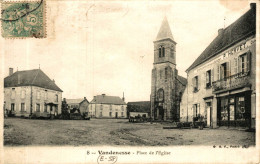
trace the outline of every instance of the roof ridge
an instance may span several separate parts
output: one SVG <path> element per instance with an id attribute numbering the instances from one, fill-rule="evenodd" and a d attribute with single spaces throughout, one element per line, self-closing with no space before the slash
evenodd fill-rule
<path id="1" fill-rule="evenodd" d="M 38 71 L 34 78 L 32 82 L 33 85 L 34 83 L 34 82 L 39 73 L 39 68 Z M 37 70 L 37 69 L 36 68 L 36 70 Z M 28 69 L 28 71 L 29 71 L 29 70 Z M 31 69 L 31 71 L 32 71 L 32 70 Z"/>
<path id="2" fill-rule="evenodd" d="M 213 39 L 194 61 L 188 68 L 185 72 L 187 72 L 213 57 L 229 48 L 233 45 L 246 38 L 254 35 L 256 30 L 256 10 L 255 8 L 251 8 L 242 15 L 231 24 L 227 27 Z"/>

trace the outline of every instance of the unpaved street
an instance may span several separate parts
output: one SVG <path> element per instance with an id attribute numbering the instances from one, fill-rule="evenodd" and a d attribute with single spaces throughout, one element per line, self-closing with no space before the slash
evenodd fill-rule
<path id="1" fill-rule="evenodd" d="M 129 123 L 127 119 L 91 119 L 90 121 L 82 120 L 49 120 L 14 118 L 8 118 L 4 120 L 4 145 L 7 146 L 30 145 L 72 145 L 76 146 L 83 145 L 120 145 L 143 146 L 156 146 L 179 145 L 206 145 L 210 146 L 217 145 L 255 145 L 255 133 L 232 129 L 225 129 L 221 128 L 217 129 L 212 129 L 204 128 L 204 130 L 192 129 L 163 129 L 163 125 L 158 123 L 154 124 L 148 123 Z"/>

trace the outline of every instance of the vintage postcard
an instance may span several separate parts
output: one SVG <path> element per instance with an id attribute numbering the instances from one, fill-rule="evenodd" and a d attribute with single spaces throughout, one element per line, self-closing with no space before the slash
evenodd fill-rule
<path id="1" fill-rule="evenodd" d="M 0 4 L 1 12 L 0 59 L 1 65 L 0 101 L 2 142 L 0 163 L 98 163 L 220 163 L 259 163 L 259 22 L 259 1 L 222 0 L 202 1 L 133 1 L 35 0 L 2 0 Z"/>

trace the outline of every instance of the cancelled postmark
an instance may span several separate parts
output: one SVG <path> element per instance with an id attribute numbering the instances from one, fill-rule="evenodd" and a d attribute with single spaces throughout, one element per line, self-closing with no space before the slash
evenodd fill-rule
<path id="1" fill-rule="evenodd" d="M 19 2 L 3 2 L 1 6 L 1 10 L 2 32 L 2 37 L 7 38 L 29 38 L 33 37 L 38 38 L 42 38 L 46 37 L 45 26 L 45 14 L 44 1 L 42 0 L 41 1 Z"/>

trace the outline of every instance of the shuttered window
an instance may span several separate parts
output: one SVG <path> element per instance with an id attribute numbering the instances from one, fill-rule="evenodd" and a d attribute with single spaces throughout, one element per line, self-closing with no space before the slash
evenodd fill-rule
<path id="1" fill-rule="evenodd" d="M 249 71 L 250 71 L 251 58 L 251 54 L 252 53 L 249 52 L 245 53 L 239 56 L 238 61 L 237 67 L 238 73 L 245 73 Z"/>
<path id="2" fill-rule="evenodd" d="M 193 91 L 196 92 L 198 91 L 198 76 L 196 76 L 192 79 L 193 87 Z"/>

